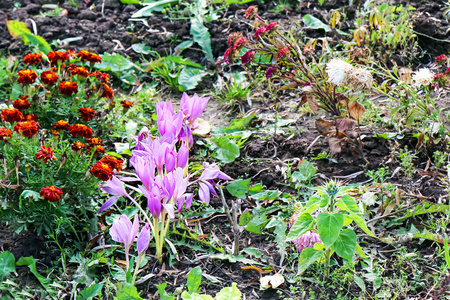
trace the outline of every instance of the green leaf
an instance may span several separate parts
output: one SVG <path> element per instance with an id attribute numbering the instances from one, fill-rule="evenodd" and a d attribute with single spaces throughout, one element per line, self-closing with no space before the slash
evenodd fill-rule
<path id="1" fill-rule="evenodd" d="M 333 247 L 334 251 L 341 257 L 349 261 L 351 261 L 356 248 L 357 238 L 356 233 L 351 229 L 345 229 L 340 232 L 338 237 L 336 241 L 334 242 Z"/>
<path id="2" fill-rule="evenodd" d="M 223 163 L 229 163 L 233 162 L 236 158 L 240 156 L 240 152 L 239 147 L 234 141 L 229 139 L 225 136 L 216 136 L 209 139 L 218 147 L 215 150 L 214 157 L 215 157 Z"/>
<path id="3" fill-rule="evenodd" d="M 317 225 L 320 237 L 323 243 L 327 249 L 332 246 L 337 239 L 339 235 L 339 231 L 340 231 L 343 225 L 344 219 L 342 213 L 320 213 L 317 217 Z"/>
<path id="4" fill-rule="evenodd" d="M 343 195 L 341 199 L 340 198 L 336 204 L 341 210 L 346 211 L 350 213 L 360 213 L 359 209 L 354 198 L 349 195 Z"/>
<path id="5" fill-rule="evenodd" d="M 4 252 L 0 253 L 0 276 L 6 276 L 10 274 L 8 273 L 15 272 L 15 258 L 13 254 L 11 252 L 7 251 L 2 251 Z"/>
<path id="6" fill-rule="evenodd" d="M 136 53 L 145 54 L 149 54 L 151 51 L 151 47 L 146 45 L 143 43 L 135 43 L 137 44 L 132 44 L 132 48 Z M 122 1 L 124 0 L 120 0 Z"/>
<path id="7" fill-rule="evenodd" d="M 321 198 L 319 195 L 315 195 L 311 197 L 306 204 L 303 209 L 302 212 L 307 213 L 311 213 L 315 211 L 319 206 L 321 202 L 322 199 Z"/>
<path id="8" fill-rule="evenodd" d="M 102 62 L 100 63 L 94 64 L 96 68 L 102 71 L 106 71 L 119 72 L 124 71 L 130 69 L 134 67 L 134 65 L 131 61 L 119 54 L 115 53 L 114 54 L 104 53 L 102 56 Z"/>
<path id="9" fill-rule="evenodd" d="M 32 34 L 24 33 L 24 37 L 26 37 L 32 45 L 34 45 L 38 46 L 39 50 L 43 51 L 46 54 L 52 51 L 52 49 L 45 39 L 42 37 L 38 35 L 34 35 Z"/>
<path id="10" fill-rule="evenodd" d="M 305 271 L 308 267 L 319 259 L 323 255 L 324 251 L 322 250 L 317 250 L 313 248 L 306 248 L 302 250 L 302 251 L 299 258 L 299 265 L 297 275 L 299 275 Z"/>
<path id="11" fill-rule="evenodd" d="M 123 282 L 119 282 L 115 285 L 117 290 L 116 295 L 114 298 L 116 300 L 144 300 L 139 295 L 135 286 L 129 283 Z"/>
<path id="12" fill-rule="evenodd" d="M 169 295 L 165 290 L 167 285 L 167 282 L 165 282 L 158 285 L 157 286 L 157 287 L 160 297 L 161 300 L 173 300 L 177 298 L 174 296 Z"/>
<path id="13" fill-rule="evenodd" d="M 197 293 L 189 294 L 188 292 L 184 291 L 181 296 L 182 299 L 185 300 L 213 300 L 213 297 L 208 295 L 201 295 Z"/>
<path id="14" fill-rule="evenodd" d="M 251 179 L 239 179 L 241 180 L 236 180 L 229 184 L 228 184 L 226 188 L 229 193 L 233 196 L 238 198 L 245 199 L 249 189 L 248 188 L 248 184 L 250 183 Z"/>
<path id="15" fill-rule="evenodd" d="M 253 217 L 250 222 L 249 222 L 245 228 L 248 231 L 254 233 L 261 234 L 262 232 L 262 230 L 269 221 L 266 216 L 265 211 L 264 213 L 254 216 Z"/>
<path id="16" fill-rule="evenodd" d="M 251 198 L 257 200 L 273 200 L 278 198 L 279 191 L 277 190 L 267 190 L 265 191 L 251 195 Z"/>
<path id="17" fill-rule="evenodd" d="M 201 83 L 202 78 L 208 74 L 208 72 L 195 68 L 186 68 L 181 71 L 179 76 L 178 79 L 178 84 L 180 85 L 179 90 L 181 91 L 185 91 L 195 89 L 200 81 Z"/>
<path id="18" fill-rule="evenodd" d="M 315 166 L 311 163 L 305 160 L 304 159 L 298 168 L 298 171 L 295 171 L 292 175 L 292 177 L 293 181 L 302 182 L 310 182 L 315 174 L 317 173 L 317 170 Z"/>
<path id="19" fill-rule="evenodd" d="M 366 259 L 367 259 L 367 257 L 359 244 L 356 244 L 356 251 L 361 258 Z"/>
<path id="20" fill-rule="evenodd" d="M 83 298 L 81 299 L 86 300 L 90 300 L 94 298 L 96 296 L 100 296 L 101 299 L 101 292 L 103 285 L 104 284 L 94 284 L 86 288 L 80 292 L 80 294 Z M 77 299 L 78 300 L 78 296 Z"/>
<path id="21" fill-rule="evenodd" d="M 187 282 L 188 291 L 190 294 L 194 293 L 199 292 L 199 288 L 201 283 L 202 277 L 202 271 L 200 267 L 195 267 L 189 272 Z"/>
<path id="22" fill-rule="evenodd" d="M 250 214 L 249 210 L 245 210 L 241 215 L 239 218 L 239 222 L 238 225 L 240 226 L 244 226 L 248 224 L 252 218 L 251 214 Z"/>
<path id="23" fill-rule="evenodd" d="M 193 37 L 194 41 L 195 42 L 200 45 L 200 46 L 204 52 L 207 59 L 209 61 L 213 64 L 214 64 L 214 58 L 212 53 L 211 44 L 210 34 L 204 24 L 196 18 L 191 18 L 191 24 L 190 33 Z"/>
<path id="24" fill-rule="evenodd" d="M 28 266 L 31 272 L 39 281 L 45 288 L 47 291 L 49 288 L 49 284 L 52 283 L 52 279 L 46 278 L 39 274 L 36 267 L 36 263 L 35 259 L 31 256 L 29 257 L 22 257 L 18 260 L 16 264 L 19 266 Z"/>
<path id="25" fill-rule="evenodd" d="M 237 287 L 237 285 L 234 281 L 232 284 L 232 287 L 227 287 L 223 288 L 218 294 L 217 293 L 215 299 L 218 300 L 240 300 L 242 296 L 241 292 L 240 291 Z"/>
<path id="26" fill-rule="evenodd" d="M 34 199 L 35 201 L 39 200 L 40 196 L 38 192 L 33 191 L 29 190 L 24 190 L 19 197 L 19 200 L 25 200 L 30 197 Z"/>
<path id="27" fill-rule="evenodd" d="M 354 280 L 355 282 L 361 290 L 365 292 L 366 291 L 366 287 L 365 283 L 363 279 L 355 275 L 354 276 Z"/>
<path id="28" fill-rule="evenodd" d="M 138 18 L 151 16 L 153 11 L 162 11 L 167 4 L 172 3 L 179 2 L 179 0 L 165 0 L 161 1 L 144 1 L 143 5 L 145 5 L 145 7 L 141 9 L 132 15 L 131 18 Z"/>
<path id="29" fill-rule="evenodd" d="M 375 235 L 371 232 L 367 226 L 365 221 L 360 215 L 356 214 L 351 214 L 349 215 L 358 226 L 367 234 L 372 237 L 375 237 Z"/>
<path id="30" fill-rule="evenodd" d="M 182 42 L 174 48 L 174 52 L 180 54 L 186 49 L 191 47 L 193 45 L 193 41 L 191 40 L 187 40 Z"/>
<path id="31" fill-rule="evenodd" d="M 119 0 L 124 4 L 139 4 L 140 1 L 138 0 Z"/>
<path id="32" fill-rule="evenodd" d="M 312 15 L 306 14 L 303 18 L 303 22 L 306 27 L 313 29 L 322 29 L 326 31 L 324 32 L 329 32 L 331 29 L 331 27 L 325 24 L 321 21 Z"/>
<path id="33" fill-rule="evenodd" d="M 30 30 L 27 27 L 26 23 L 14 20 L 10 20 L 6 22 L 9 32 L 14 39 L 16 39 L 20 37 L 24 34 L 31 34 Z M 27 44 L 28 42 L 25 37 L 24 39 L 24 43 Z"/>
<path id="34" fill-rule="evenodd" d="M 248 128 L 251 121 L 257 116 L 253 113 L 245 117 L 239 119 L 235 119 L 231 121 L 231 125 L 230 125 L 224 129 L 224 133 L 231 133 L 239 131 L 242 131 Z"/>
<path id="35" fill-rule="evenodd" d="M 288 235 L 287 236 L 286 241 L 291 241 L 296 239 L 306 232 L 310 228 L 314 221 L 313 217 L 308 213 L 302 213 L 298 218 L 297 220 L 291 228 Z"/>

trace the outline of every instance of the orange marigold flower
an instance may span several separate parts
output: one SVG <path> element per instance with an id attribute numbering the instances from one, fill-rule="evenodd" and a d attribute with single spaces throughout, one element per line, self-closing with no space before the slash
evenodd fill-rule
<path id="1" fill-rule="evenodd" d="M 109 74 L 98 71 L 93 71 L 95 72 L 92 72 L 88 75 L 95 77 L 99 80 L 103 81 L 104 82 L 109 82 L 110 78 L 110 76 Z"/>
<path id="2" fill-rule="evenodd" d="M 89 71 L 85 67 L 79 66 L 74 68 L 70 71 L 72 75 L 78 75 L 83 77 L 87 77 L 89 75 Z"/>
<path id="3" fill-rule="evenodd" d="M 78 152 L 82 150 L 82 149 L 87 147 L 86 146 L 84 143 L 77 141 L 72 144 L 71 149 L 76 152 Z"/>
<path id="4" fill-rule="evenodd" d="M 36 121 L 38 120 L 38 116 L 35 114 L 25 113 L 23 116 L 23 121 Z"/>
<path id="5" fill-rule="evenodd" d="M 68 53 L 59 51 L 48 52 L 47 56 L 49 59 L 52 65 L 56 65 L 57 63 L 61 63 L 69 59 L 69 57 Z"/>
<path id="6" fill-rule="evenodd" d="M 113 156 L 111 156 L 107 155 L 100 159 L 100 161 L 105 163 L 109 165 L 112 169 L 116 169 L 117 171 L 121 171 L 122 169 L 123 164 L 123 160 L 120 160 Z"/>
<path id="7" fill-rule="evenodd" d="M 0 130 L 0 141 L 4 141 L 8 138 L 11 138 L 13 132 L 11 132 L 13 131 L 4 127 L 1 127 Z"/>
<path id="8" fill-rule="evenodd" d="M 91 53 L 89 51 L 85 50 L 83 50 L 79 51 L 76 55 L 76 57 L 81 59 L 82 62 L 87 61 Z"/>
<path id="9" fill-rule="evenodd" d="M 111 166 L 104 162 L 98 161 L 91 169 L 91 171 L 94 176 L 101 179 L 103 181 L 107 181 L 112 178 L 113 174 L 114 174 L 113 169 Z"/>
<path id="10" fill-rule="evenodd" d="M 18 72 L 19 76 L 18 82 L 22 84 L 30 84 L 34 83 L 37 77 L 37 73 L 30 69 L 24 69 Z"/>
<path id="11" fill-rule="evenodd" d="M 56 130 L 69 130 L 70 126 L 68 122 L 64 120 L 60 120 L 55 123 L 54 128 Z"/>
<path id="12" fill-rule="evenodd" d="M 111 99 L 113 98 L 114 91 L 113 93 L 113 91 L 108 84 L 102 82 L 99 87 L 99 93 L 101 98 L 104 97 Z"/>
<path id="13" fill-rule="evenodd" d="M 120 103 L 122 107 L 126 109 L 130 108 L 134 106 L 133 102 L 126 100 L 122 100 Z"/>
<path id="14" fill-rule="evenodd" d="M 2 110 L 1 115 L 2 120 L 6 122 L 12 123 L 21 121 L 23 118 L 23 114 L 17 109 L 15 108 L 11 109 L 7 108 Z"/>
<path id="15" fill-rule="evenodd" d="M 27 99 L 18 99 L 13 101 L 13 107 L 19 110 L 31 108 L 29 107 L 31 106 Z"/>
<path id="16" fill-rule="evenodd" d="M 80 112 L 80 118 L 81 116 L 82 120 L 86 122 L 92 120 L 96 111 L 90 108 L 86 107 L 83 107 L 78 110 L 79 114 Z"/>
<path id="17" fill-rule="evenodd" d="M 69 129 L 73 137 L 79 136 L 83 136 L 85 138 L 91 138 L 93 133 L 92 128 L 89 128 L 88 126 L 81 124 L 75 124 L 71 126 L 70 127 Z"/>
<path id="18" fill-rule="evenodd" d="M 41 53 L 29 53 L 24 57 L 23 62 L 24 64 L 33 65 L 41 62 Z"/>
<path id="19" fill-rule="evenodd" d="M 101 63 L 102 59 L 100 56 L 94 53 L 90 53 L 90 55 L 88 59 L 87 60 L 91 63 Z"/>
<path id="20" fill-rule="evenodd" d="M 98 138 L 94 137 L 95 138 L 89 138 L 87 142 L 89 146 L 89 147 L 93 148 L 91 147 L 98 146 L 102 146 L 103 144 L 103 140 L 102 140 Z"/>
<path id="21" fill-rule="evenodd" d="M 62 94 L 70 96 L 78 92 L 78 86 L 76 82 L 64 81 L 62 81 L 59 86 L 59 90 Z"/>
<path id="22" fill-rule="evenodd" d="M 36 154 L 36 159 L 40 160 L 44 160 L 45 163 L 47 163 L 50 161 L 55 160 L 57 159 L 55 155 L 54 154 L 54 150 L 53 150 L 49 147 L 41 146 L 41 148 Z"/>
<path id="23" fill-rule="evenodd" d="M 47 84 L 51 86 L 55 85 L 58 79 L 58 76 L 52 71 L 43 71 L 40 76 L 41 82 Z"/>
<path id="24" fill-rule="evenodd" d="M 94 147 L 88 147 L 88 153 L 91 154 L 93 148 L 94 149 L 95 149 L 94 155 L 95 154 L 104 154 L 105 152 L 105 150 L 103 146 L 96 146 Z"/>
<path id="25" fill-rule="evenodd" d="M 40 196 L 44 198 L 45 201 L 55 203 L 59 202 L 62 198 L 63 192 L 62 190 L 53 185 L 49 186 L 48 186 L 41 189 Z"/>
<path id="26" fill-rule="evenodd" d="M 92 63 L 100 63 L 101 61 L 101 57 L 98 55 L 85 50 L 80 50 L 76 56 L 76 57 L 80 58 L 82 62 L 88 61 Z"/>
<path id="27" fill-rule="evenodd" d="M 35 121 L 26 121 L 22 122 L 16 123 L 18 124 L 14 126 L 14 131 L 20 133 L 21 133 L 26 137 L 31 137 L 38 132 L 38 127 L 39 123 Z"/>

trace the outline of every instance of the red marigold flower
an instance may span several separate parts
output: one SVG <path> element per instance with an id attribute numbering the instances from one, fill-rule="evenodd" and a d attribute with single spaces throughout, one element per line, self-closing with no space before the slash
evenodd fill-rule
<path id="1" fill-rule="evenodd" d="M 248 7 L 245 13 L 244 17 L 248 19 L 252 19 L 257 13 L 258 12 L 258 8 L 255 6 L 252 6 Z"/>
<path id="2" fill-rule="evenodd" d="M 24 64 L 33 65 L 41 62 L 41 53 L 30 53 L 24 56 L 23 62 Z"/>
<path id="3" fill-rule="evenodd" d="M 52 71 L 43 71 L 40 76 L 41 82 L 47 84 L 51 86 L 55 85 L 58 79 L 58 76 Z"/>
<path id="4" fill-rule="evenodd" d="M 14 126 L 14 131 L 19 133 L 23 133 L 21 134 L 26 137 L 31 137 L 38 132 L 38 127 L 39 123 L 35 121 L 26 121 L 22 122 L 18 122 L 17 125 Z"/>
<path id="5" fill-rule="evenodd" d="M 15 108 L 11 109 L 7 108 L 2 110 L 1 115 L 2 120 L 6 122 L 12 123 L 21 121 L 23 118 L 23 114 L 17 109 Z"/>
<path id="6" fill-rule="evenodd" d="M 104 97 L 111 99 L 113 99 L 113 95 L 114 93 L 113 91 L 108 84 L 101 82 L 99 88 L 99 93 L 101 98 Z"/>
<path id="7" fill-rule="evenodd" d="M 134 106 L 133 102 L 126 100 L 122 100 L 120 103 L 123 108 L 128 109 Z"/>
<path id="8" fill-rule="evenodd" d="M 281 59 L 286 57 L 290 52 L 289 48 L 287 47 L 283 47 L 285 48 L 280 49 L 277 55 L 277 59 Z"/>
<path id="9" fill-rule="evenodd" d="M 105 150 L 103 146 L 96 146 L 94 147 L 88 147 L 88 153 L 91 154 L 93 148 L 94 149 L 95 147 L 95 151 L 94 154 L 104 154 L 105 152 Z"/>
<path id="10" fill-rule="evenodd" d="M 76 152 L 80 152 L 83 148 L 86 148 L 86 145 L 84 143 L 77 141 L 72 144 L 71 149 Z"/>
<path id="11" fill-rule="evenodd" d="M 69 129 L 73 137 L 79 136 L 83 136 L 85 138 L 91 138 L 93 133 L 92 128 L 89 128 L 88 126 L 81 124 L 75 124 L 71 126 L 70 127 Z"/>
<path id="12" fill-rule="evenodd" d="M 265 28 L 265 32 L 269 33 L 273 32 L 278 29 L 279 26 L 278 26 L 277 22 L 273 22 L 271 23 Z"/>
<path id="13" fill-rule="evenodd" d="M 11 132 L 13 131 L 4 127 L 1 127 L 0 130 L 0 141 L 4 141 L 8 138 L 11 138 L 13 132 Z"/>
<path id="14" fill-rule="evenodd" d="M 109 165 L 112 169 L 116 169 L 117 171 L 121 171 L 122 169 L 123 164 L 123 160 L 120 160 L 113 156 L 111 156 L 107 155 L 100 159 L 100 161 L 105 163 Z"/>
<path id="15" fill-rule="evenodd" d="M 87 68 L 78 66 L 74 68 L 70 71 L 72 75 L 78 75 L 83 77 L 87 77 L 89 74 L 89 72 Z"/>
<path id="16" fill-rule="evenodd" d="M 443 65 L 444 64 L 448 61 L 448 57 L 446 55 L 442 54 L 435 58 L 435 63 L 439 65 Z"/>
<path id="17" fill-rule="evenodd" d="M 92 53 L 91 54 L 88 59 L 89 62 L 92 63 L 101 63 L 102 59 L 99 55 Z"/>
<path id="18" fill-rule="evenodd" d="M 19 110 L 31 108 L 29 107 L 31 106 L 27 99 L 18 99 L 13 101 L 13 107 Z"/>
<path id="19" fill-rule="evenodd" d="M 80 112 L 80 118 L 81 116 L 82 120 L 86 122 L 92 120 L 96 111 L 90 108 L 86 107 L 83 107 L 78 110 L 79 114 Z"/>
<path id="20" fill-rule="evenodd" d="M 95 138 L 89 138 L 87 142 L 90 148 L 91 147 L 103 145 L 103 140 L 102 140 L 98 138 L 94 137 Z"/>
<path id="21" fill-rule="evenodd" d="M 70 126 L 68 122 L 64 120 L 60 120 L 55 123 L 54 128 L 56 130 L 69 130 Z"/>
<path id="22" fill-rule="evenodd" d="M 76 82 L 64 81 L 62 81 L 59 86 L 59 90 L 62 94 L 70 96 L 73 94 L 76 94 L 78 91 L 78 86 Z"/>
<path id="23" fill-rule="evenodd" d="M 259 27 L 261 28 L 257 29 L 254 35 L 254 39 L 256 40 L 260 39 L 258 38 L 265 33 L 266 33 L 266 27 Z"/>
<path id="24" fill-rule="evenodd" d="M 247 52 L 242 56 L 241 60 L 243 65 L 245 65 L 249 63 L 254 59 L 256 52 L 253 50 Z"/>
<path id="25" fill-rule="evenodd" d="M 36 154 L 36 159 L 40 160 L 44 160 L 44 163 L 48 163 L 50 161 L 55 160 L 57 159 L 55 155 L 54 154 L 54 150 L 53 150 L 49 147 L 41 146 L 41 148 Z"/>
<path id="26" fill-rule="evenodd" d="M 37 75 L 33 70 L 29 69 L 24 69 L 18 72 L 19 76 L 18 82 L 22 84 L 33 84 L 35 81 L 37 77 Z"/>
<path id="27" fill-rule="evenodd" d="M 94 176 L 101 179 L 103 181 L 107 181 L 112 178 L 112 177 L 114 174 L 113 169 L 111 166 L 104 162 L 98 161 L 91 169 L 91 171 Z"/>
<path id="28" fill-rule="evenodd" d="M 41 189 L 40 196 L 44 198 L 45 201 L 55 203 L 59 202 L 62 198 L 63 192 L 62 190 L 53 185 L 49 186 L 48 186 Z"/>
<path id="29" fill-rule="evenodd" d="M 109 82 L 110 78 L 109 74 L 98 71 L 93 71 L 95 72 L 92 72 L 88 75 L 91 76 L 96 77 L 97 79 L 102 81 L 105 82 Z"/>
<path id="30" fill-rule="evenodd" d="M 23 116 L 23 121 L 36 121 L 38 120 L 38 116 L 35 114 L 25 113 Z"/>
<path id="31" fill-rule="evenodd" d="M 81 59 L 82 62 L 87 61 L 91 53 L 89 51 L 85 50 L 83 50 L 79 51 L 76 55 L 76 57 Z"/>
<path id="32" fill-rule="evenodd" d="M 248 43 L 248 41 L 246 37 L 240 37 L 234 44 L 233 49 L 234 51 L 238 51 L 239 50 L 243 47 Z"/>
<path id="33" fill-rule="evenodd" d="M 59 51 L 52 51 L 54 52 L 49 52 L 47 55 L 52 65 L 57 65 L 55 64 L 61 63 L 69 59 L 69 57 L 68 53 Z"/>
<path id="34" fill-rule="evenodd" d="M 266 72 L 266 78 L 271 78 L 273 75 L 275 71 L 276 73 L 277 68 L 273 67 L 269 67 Z"/>

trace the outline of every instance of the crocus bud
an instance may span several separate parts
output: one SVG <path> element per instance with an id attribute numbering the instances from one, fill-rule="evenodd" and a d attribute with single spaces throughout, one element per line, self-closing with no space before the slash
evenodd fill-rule
<path id="1" fill-rule="evenodd" d="M 148 223 L 147 222 L 143 228 L 142 228 L 140 233 L 137 239 L 137 249 L 139 254 L 145 253 L 149 246 L 151 236 L 150 233 L 150 227 Z"/>
<path id="2" fill-rule="evenodd" d="M 169 147 L 167 147 L 165 151 L 165 164 L 166 172 L 172 172 L 175 167 L 175 154 L 173 153 L 173 149 L 172 149 Z"/>
<path id="3" fill-rule="evenodd" d="M 177 167 L 180 168 L 184 168 L 186 165 L 188 161 L 189 155 L 189 151 L 188 147 L 184 144 L 182 144 L 182 145 L 179 149 L 179 150 L 177 154 Z"/>

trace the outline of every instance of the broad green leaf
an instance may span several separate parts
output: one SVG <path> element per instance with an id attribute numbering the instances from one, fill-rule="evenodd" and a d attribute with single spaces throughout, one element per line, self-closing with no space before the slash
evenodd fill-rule
<path id="1" fill-rule="evenodd" d="M 343 226 L 347 226 L 351 224 L 353 221 L 353 220 L 348 214 L 344 214 L 344 222 Z"/>
<path id="2" fill-rule="evenodd" d="M 367 257 L 359 244 L 356 244 L 356 251 L 361 258 L 366 259 L 367 259 Z"/>
<path id="3" fill-rule="evenodd" d="M 188 292 L 191 294 L 197 292 L 199 292 L 199 288 L 201 283 L 202 277 L 202 271 L 200 267 L 195 267 L 189 272 L 187 282 Z"/>
<path id="4" fill-rule="evenodd" d="M 299 275 L 305 271 L 308 267 L 319 259 L 323 255 L 324 251 L 322 250 L 317 250 L 313 248 L 306 248 L 302 250 L 302 251 L 299 258 L 299 265 L 297 275 Z"/>
<path id="5" fill-rule="evenodd" d="M 306 27 L 313 29 L 322 29 L 326 31 L 324 32 L 328 32 L 331 30 L 330 26 L 329 26 L 325 24 L 317 18 L 311 15 L 307 14 L 303 16 L 303 22 Z"/>
<path id="6" fill-rule="evenodd" d="M 42 51 L 46 54 L 52 51 L 52 49 L 45 39 L 42 37 L 38 35 L 28 34 L 29 33 L 24 33 L 24 35 L 32 45 L 37 45 L 40 51 Z"/>
<path id="7" fill-rule="evenodd" d="M 330 248 L 337 239 L 340 231 L 343 225 L 344 219 L 343 215 L 340 213 L 320 213 L 317 217 L 317 225 L 320 237 L 323 243 L 327 249 Z"/>
<path id="8" fill-rule="evenodd" d="M 31 34 L 30 30 L 27 27 L 26 23 L 14 20 L 10 20 L 6 22 L 7 27 L 10 34 L 14 39 L 16 39 L 20 37 L 24 34 Z M 26 45 L 28 41 L 24 41 L 24 42 Z"/>
<path id="9" fill-rule="evenodd" d="M 249 189 L 248 184 L 250 183 L 251 179 L 247 179 L 243 180 L 244 179 L 240 179 L 232 182 L 233 183 L 228 184 L 226 188 L 229 193 L 233 196 L 238 198 L 245 199 Z"/>
<path id="10" fill-rule="evenodd" d="M 207 59 L 209 61 L 213 64 L 214 64 L 214 58 L 212 53 L 211 44 L 210 34 L 204 24 L 196 18 L 191 18 L 191 24 L 190 33 L 193 37 L 194 41 L 195 42 L 200 45 L 200 46 L 204 52 Z"/>
<path id="11" fill-rule="evenodd" d="M 254 216 L 253 217 L 250 221 L 245 228 L 248 231 L 254 233 L 261 234 L 262 232 L 262 230 L 269 221 L 266 216 L 266 215 L 265 211 L 264 213 Z"/>
<path id="12" fill-rule="evenodd" d="M 39 274 L 36 267 L 36 263 L 35 259 L 31 256 L 27 257 L 20 257 L 16 264 L 19 266 L 28 266 L 31 272 L 47 290 L 49 288 L 49 284 L 53 281 L 51 279 L 43 277 L 43 276 Z"/>
<path id="13" fill-rule="evenodd" d="M 8 273 L 15 272 L 15 258 L 13 254 L 11 252 L 7 251 L 2 251 L 4 252 L 0 253 L 0 276 L 6 276 L 10 274 Z"/>
<path id="14" fill-rule="evenodd" d="M 363 279 L 355 275 L 354 276 L 354 280 L 355 282 L 361 290 L 365 292 L 366 291 L 366 287 L 365 283 Z"/>
<path id="15" fill-rule="evenodd" d="M 134 64 L 129 60 L 123 56 L 119 54 L 115 53 L 114 54 L 104 53 L 102 56 L 102 62 L 100 63 L 95 64 L 95 67 L 100 70 L 105 71 L 119 72 L 124 71 L 130 69 L 134 67 Z"/>
<path id="16" fill-rule="evenodd" d="M 29 190 L 24 190 L 19 197 L 20 200 L 25 200 L 30 197 L 34 199 L 35 201 L 39 200 L 40 196 L 38 192 L 33 191 Z"/>
<path id="17" fill-rule="evenodd" d="M 208 295 L 201 295 L 197 293 L 189 294 L 188 292 L 184 291 L 181 296 L 182 299 L 185 300 L 213 300 L 213 297 Z"/>
<path id="18" fill-rule="evenodd" d="M 237 287 L 237 285 L 234 281 L 232 284 L 232 287 L 227 287 L 223 288 L 218 294 L 217 293 L 215 299 L 218 300 L 240 300 L 242 296 L 241 292 L 240 291 Z"/>
<path id="19" fill-rule="evenodd" d="M 302 212 L 307 213 L 311 213 L 315 211 L 319 206 L 321 201 L 321 197 L 319 195 L 315 195 L 311 197 L 306 204 L 303 209 Z"/>
<path id="20" fill-rule="evenodd" d="M 250 214 L 249 210 L 245 210 L 241 215 L 239 218 L 239 226 L 244 226 L 248 224 L 252 218 L 251 213 Z"/>
<path id="21" fill-rule="evenodd" d="M 286 241 L 291 241 L 296 239 L 309 230 L 314 221 L 313 217 L 308 213 L 301 213 L 297 220 L 292 226 L 287 236 Z"/>
<path id="22" fill-rule="evenodd" d="M 375 236 L 370 230 L 367 226 L 365 221 L 360 215 L 356 214 L 351 214 L 349 215 L 358 226 L 367 234 L 372 237 L 376 237 Z"/>
<path id="23" fill-rule="evenodd" d="M 169 295 L 165 290 L 166 286 L 167 286 L 167 282 L 165 282 L 158 285 L 157 286 L 157 287 L 159 294 L 161 300 L 173 300 L 177 297 Z"/>
<path id="24" fill-rule="evenodd" d="M 146 45 L 143 43 L 135 43 L 137 44 L 132 44 L 132 48 L 136 53 L 145 54 L 149 54 L 151 51 L 151 47 Z M 122 1 L 124 0 L 120 0 Z"/>
<path id="25" fill-rule="evenodd" d="M 438 212 L 443 212 L 443 213 L 449 210 L 450 206 L 450 205 L 442 204 L 434 204 L 426 202 L 423 202 L 419 205 L 415 206 L 415 209 L 411 210 L 408 210 L 406 214 L 398 219 L 401 220 L 411 217 L 423 214 Z"/>
<path id="26" fill-rule="evenodd" d="M 151 16 L 153 11 L 162 11 L 167 4 L 179 2 L 179 0 L 169 0 L 155 1 L 147 0 L 142 4 L 146 6 L 132 15 L 131 18 L 138 18 Z"/>
<path id="27" fill-rule="evenodd" d="M 180 54 L 186 49 L 192 46 L 193 45 L 193 41 L 191 40 L 187 40 L 182 42 L 174 48 L 175 53 L 179 55 Z"/>
<path id="28" fill-rule="evenodd" d="M 345 229 L 340 232 L 338 237 L 336 241 L 334 242 L 333 247 L 334 251 L 341 257 L 349 261 L 351 261 L 356 248 L 357 238 L 356 233 L 351 229 Z"/>
<path id="29" fill-rule="evenodd" d="M 296 171 L 292 174 L 292 178 L 294 181 L 301 182 L 307 182 L 311 181 L 313 176 L 316 174 L 317 170 L 315 166 L 311 163 L 305 160 L 304 159 L 298 168 L 298 171 Z"/>
<path id="30" fill-rule="evenodd" d="M 195 89 L 200 81 L 201 83 L 202 78 L 208 74 L 208 72 L 195 68 L 186 68 L 181 71 L 179 76 L 178 78 L 179 90 L 184 92 L 185 91 Z"/>
<path id="31" fill-rule="evenodd" d="M 229 163 L 233 162 L 236 158 L 240 156 L 240 152 L 239 147 L 234 141 L 229 139 L 225 136 L 216 136 L 209 139 L 218 147 L 215 150 L 214 157 L 215 157 L 223 163 Z"/>
<path id="32" fill-rule="evenodd" d="M 94 284 L 86 288 L 81 291 L 80 290 L 80 294 L 83 298 L 83 300 L 91 300 L 96 296 L 100 296 L 101 298 L 101 292 L 103 285 L 104 284 Z M 77 298 L 78 300 L 78 297 Z"/>
<path id="33" fill-rule="evenodd" d="M 224 133 L 230 133 L 240 131 L 242 131 L 248 128 L 251 121 L 257 116 L 253 113 L 245 117 L 239 119 L 235 119 L 231 121 L 231 125 L 230 125 L 224 129 Z"/>
<path id="34" fill-rule="evenodd" d="M 265 191 L 251 195 L 251 198 L 257 200 L 273 200 L 278 198 L 279 191 L 277 190 L 267 190 Z"/>
<path id="35" fill-rule="evenodd" d="M 343 195 L 341 199 L 340 198 L 336 204 L 341 210 L 346 211 L 350 213 L 360 213 L 359 209 L 354 198 L 349 195 Z"/>
<path id="36" fill-rule="evenodd" d="M 116 285 L 116 297 L 114 297 L 114 300 L 144 300 L 139 295 L 135 286 L 129 283 L 123 282 L 118 282 Z"/>

